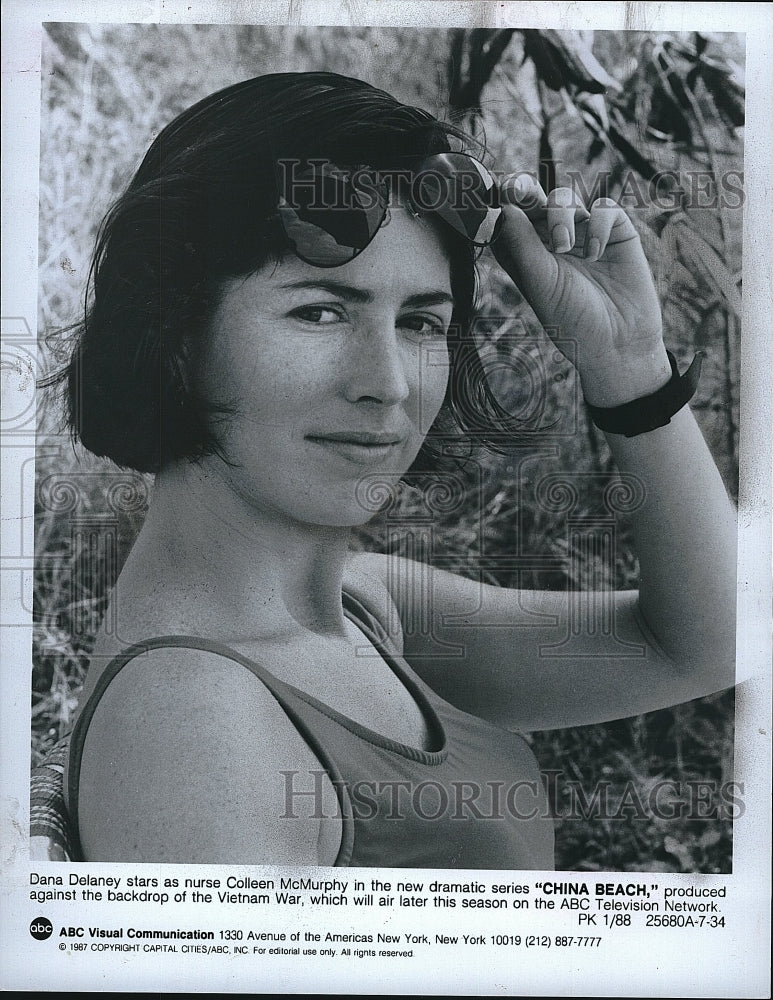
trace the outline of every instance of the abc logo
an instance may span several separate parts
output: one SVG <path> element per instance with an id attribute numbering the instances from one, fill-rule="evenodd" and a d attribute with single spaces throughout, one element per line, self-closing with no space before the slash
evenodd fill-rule
<path id="1" fill-rule="evenodd" d="M 45 917 L 37 917 L 30 925 L 30 934 L 36 939 L 42 941 L 48 939 L 53 932 L 53 926 L 50 920 Z"/>

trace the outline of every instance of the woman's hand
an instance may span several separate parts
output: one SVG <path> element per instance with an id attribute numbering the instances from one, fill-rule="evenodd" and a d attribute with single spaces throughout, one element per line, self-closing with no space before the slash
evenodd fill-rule
<path id="1" fill-rule="evenodd" d="M 659 302 L 638 234 L 624 210 L 609 199 L 598 199 L 588 212 L 570 188 L 557 188 L 546 197 L 538 183 L 523 173 L 504 180 L 499 188 L 504 206 L 504 225 L 492 248 L 498 261 L 522 292 L 549 334 L 576 342 L 576 362 L 586 400 L 596 406 L 613 407 L 656 391 L 670 379 L 671 371 L 662 338 L 662 322 Z"/>

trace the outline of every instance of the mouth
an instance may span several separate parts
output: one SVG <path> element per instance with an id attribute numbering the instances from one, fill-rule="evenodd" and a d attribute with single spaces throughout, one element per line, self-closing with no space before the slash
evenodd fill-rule
<path id="1" fill-rule="evenodd" d="M 310 434 L 305 437 L 314 444 L 347 460 L 362 465 L 377 463 L 385 460 L 395 453 L 404 443 L 404 439 L 398 435 L 386 433 L 352 432 L 333 432 L 326 434 Z"/>

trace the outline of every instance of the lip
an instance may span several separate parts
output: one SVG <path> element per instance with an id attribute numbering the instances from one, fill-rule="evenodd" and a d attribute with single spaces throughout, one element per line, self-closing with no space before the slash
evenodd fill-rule
<path id="1" fill-rule="evenodd" d="M 364 465 L 381 462 L 386 459 L 403 444 L 404 438 L 393 433 L 356 431 L 358 432 L 334 432 L 306 435 L 307 440 L 350 461 Z"/>

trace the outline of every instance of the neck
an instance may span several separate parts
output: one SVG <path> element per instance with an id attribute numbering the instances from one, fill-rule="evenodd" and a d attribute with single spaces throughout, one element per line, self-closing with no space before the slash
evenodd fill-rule
<path id="1" fill-rule="evenodd" d="M 345 634 L 341 589 L 350 533 L 348 528 L 311 525 L 295 521 L 275 510 L 258 507 L 238 495 L 212 465 L 182 463 L 165 469 L 157 475 L 150 507 L 143 529 L 122 574 L 122 580 L 148 591 L 148 564 L 153 565 L 152 579 L 159 580 L 154 597 L 163 599 L 172 589 L 194 615 L 202 593 L 230 633 L 249 636 L 255 630 L 256 614 L 259 609 L 261 630 L 278 634 L 291 634 L 301 628 L 328 634 Z"/>

